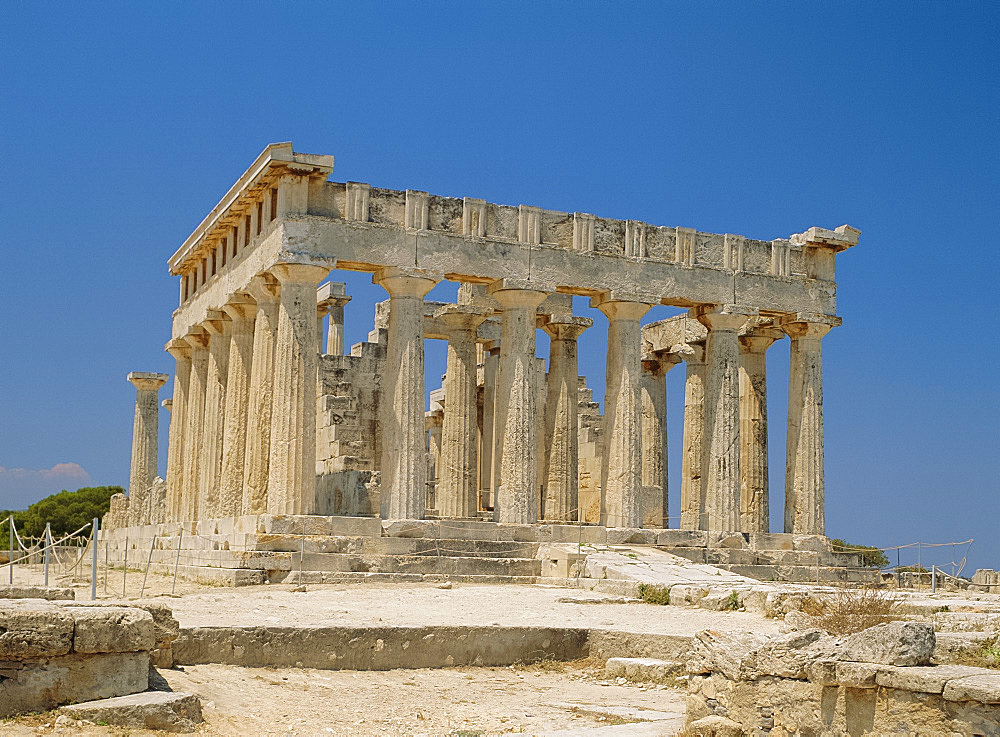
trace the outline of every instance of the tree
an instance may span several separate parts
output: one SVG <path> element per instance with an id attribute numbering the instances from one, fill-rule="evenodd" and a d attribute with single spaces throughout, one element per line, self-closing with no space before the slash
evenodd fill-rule
<path id="1" fill-rule="evenodd" d="M 74 492 L 66 490 L 51 495 L 29 506 L 27 510 L 11 512 L 0 512 L 0 547 L 5 547 L 9 534 L 8 517 L 13 515 L 16 528 L 21 536 L 42 537 L 47 522 L 50 524 L 53 537 L 57 538 L 75 531 L 95 518 L 102 518 L 109 511 L 111 495 L 125 492 L 120 486 L 82 487 Z"/>
<path id="2" fill-rule="evenodd" d="M 880 548 L 869 546 L 847 543 L 843 539 L 831 539 L 831 543 L 833 547 L 833 552 L 838 553 L 853 553 L 859 556 L 860 565 L 864 567 L 881 569 L 890 565 L 889 559 Z"/>

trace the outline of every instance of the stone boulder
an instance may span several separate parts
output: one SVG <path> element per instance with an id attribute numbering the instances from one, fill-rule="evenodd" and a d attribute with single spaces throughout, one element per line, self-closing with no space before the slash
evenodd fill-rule
<path id="1" fill-rule="evenodd" d="M 933 625 L 922 622 L 897 621 L 876 625 L 855 634 L 840 638 L 831 646 L 831 654 L 839 660 L 900 666 L 911 666 L 930 665 L 934 653 L 936 640 Z"/>

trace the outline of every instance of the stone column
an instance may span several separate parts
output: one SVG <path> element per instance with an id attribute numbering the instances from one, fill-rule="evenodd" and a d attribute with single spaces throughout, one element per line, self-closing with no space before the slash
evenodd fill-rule
<path id="1" fill-rule="evenodd" d="M 268 512 L 274 514 L 312 514 L 316 506 L 316 416 L 318 369 L 318 337 L 316 331 L 316 284 L 329 273 L 329 267 L 303 264 L 278 263 L 270 269 L 281 285 L 275 339 L 267 498 Z"/>
<path id="2" fill-rule="evenodd" d="M 540 496 L 538 486 L 536 392 L 533 382 L 535 352 L 536 309 L 546 297 L 544 292 L 527 289 L 505 288 L 494 283 L 487 289 L 503 309 L 496 400 L 494 481 L 495 485 L 494 520 L 501 523 L 532 524 L 538 521 Z"/>
<path id="3" fill-rule="evenodd" d="M 489 492 L 490 505 L 495 497 L 494 471 L 495 431 L 495 411 L 496 385 L 499 363 L 499 348 L 490 348 L 484 358 L 483 407 L 483 425 L 481 438 L 480 469 L 480 492 Z"/>
<path id="4" fill-rule="evenodd" d="M 126 379 L 136 387 L 130 474 L 129 480 L 130 514 L 130 523 L 136 525 L 147 524 L 149 520 L 148 489 L 157 475 L 158 453 L 158 391 L 169 378 L 167 374 L 140 372 L 130 372 Z"/>
<path id="5" fill-rule="evenodd" d="M 427 491 L 425 505 L 425 510 L 432 509 L 440 515 L 438 504 L 438 494 L 440 487 L 440 472 L 443 413 L 439 410 L 425 413 L 425 427 L 427 447 L 426 454 L 426 481 Z"/>
<path id="6" fill-rule="evenodd" d="M 831 328 L 840 324 L 840 318 L 821 315 L 799 315 L 781 322 L 781 328 L 791 337 L 790 356 L 788 418 L 786 449 L 785 509 L 785 532 L 800 534 L 825 534 L 825 494 L 821 339 Z"/>
<path id="7" fill-rule="evenodd" d="M 772 329 L 757 329 L 752 335 L 740 337 L 739 393 L 740 397 L 740 509 L 741 531 L 751 533 L 767 533 L 769 529 L 769 505 L 766 370 L 765 352 L 776 339 L 783 336 L 780 331 Z"/>
<path id="8" fill-rule="evenodd" d="M 328 282 L 319 286 L 317 293 L 318 327 L 320 346 L 320 353 L 335 355 L 344 355 L 344 306 L 353 298 L 345 294 L 345 284 L 338 282 Z M 329 315 L 329 325 L 325 335 L 325 352 L 323 347 L 324 337 L 321 327 L 325 315 Z"/>
<path id="9" fill-rule="evenodd" d="M 383 376 L 381 414 L 382 445 L 380 462 L 381 480 L 381 514 L 384 519 L 421 519 L 424 515 L 426 493 L 425 430 L 423 299 L 438 280 L 422 273 L 387 269 L 378 275 L 377 282 L 390 294 L 386 366 Z"/>
<path id="10" fill-rule="evenodd" d="M 184 479 L 182 489 L 179 520 L 186 521 L 198 519 L 199 511 L 201 470 L 204 460 L 202 442 L 204 431 L 204 414 L 208 368 L 208 335 L 203 328 L 197 327 L 184 338 L 190 348 L 191 354 L 191 371 L 188 398 L 185 414 L 185 422 L 183 448 L 183 465 Z"/>
<path id="11" fill-rule="evenodd" d="M 740 482 L 739 457 L 739 349 L 738 330 L 746 323 L 748 312 L 732 305 L 726 305 L 719 308 L 701 308 L 696 311 L 696 317 L 708 330 L 705 351 L 707 374 L 705 393 L 705 420 L 707 459 L 706 495 L 708 516 L 708 529 L 716 531 L 740 531 L 739 486 Z"/>
<path id="12" fill-rule="evenodd" d="M 544 520 L 567 522 L 580 519 L 579 502 L 579 458 L 578 395 L 579 389 L 577 348 L 579 336 L 594 323 L 591 319 L 569 315 L 555 315 L 543 326 L 550 339 L 550 354 L 547 399 L 545 409 L 545 431 L 542 500 L 542 516 Z"/>
<path id="13" fill-rule="evenodd" d="M 186 342 L 174 339 L 167 343 L 166 350 L 174 357 L 176 364 L 173 389 L 168 441 L 166 521 L 181 521 L 180 508 L 184 475 L 184 438 L 187 406 L 191 377 L 191 348 Z"/>
<path id="14" fill-rule="evenodd" d="M 477 369 L 476 346 L 477 328 L 485 318 L 477 308 L 461 305 L 449 305 L 437 311 L 434 316 L 441 320 L 448 330 L 448 342 L 446 372 L 444 383 L 445 402 L 436 498 L 438 516 L 466 518 L 476 517 L 478 512 L 477 465 L 478 461 L 477 442 Z"/>
<path id="15" fill-rule="evenodd" d="M 666 400 L 666 374 L 681 360 L 673 355 L 664 357 L 650 356 L 642 361 L 641 391 L 642 471 L 642 527 L 668 528 L 668 498 Z"/>
<path id="16" fill-rule="evenodd" d="M 274 353 L 279 304 L 278 299 L 280 289 L 276 279 L 269 274 L 254 276 L 248 287 L 250 294 L 256 301 L 249 385 L 242 510 L 244 514 L 262 514 L 268 511 L 268 483 L 274 371 Z"/>
<path id="17" fill-rule="evenodd" d="M 705 391 L 706 369 L 704 344 L 683 344 L 677 353 L 686 363 L 685 400 L 684 409 L 681 496 L 681 529 L 694 530 L 707 530 L 708 521 L 705 494 Z"/>
<path id="18" fill-rule="evenodd" d="M 607 527 L 639 528 L 642 522 L 640 508 L 642 458 L 641 413 L 641 348 L 640 319 L 649 310 L 651 305 L 638 302 L 610 300 L 598 305 L 609 321 L 606 367 L 605 424 L 605 450 L 602 465 L 602 524 Z"/>
<path id="19" fill-rule="evenodd" d="M 209 335 L 209 352 L 205 400 L 203 433 L 201 449 L 202 461 L 200 478 L 199 519 L 212 519 L 220 516 L 219 501 L 219 483 L 221 472 L 224 431 L 231 321 L 223 312 L 209 311 L 209 317 L 203 324 Z"/>
<path id="20" fill-rule="evenodd" d="M 237 516 L 243 513 L 244 484 L 249 404 L 250 400 L 249 389 L 254 332 L 254 317 L 257 307 L 248 297 L 238 297 L 223 307 L 231 322 L 231 328 L 223 440 L 222 464 L 219 497 L 219 515 L 224 517 Z"/>

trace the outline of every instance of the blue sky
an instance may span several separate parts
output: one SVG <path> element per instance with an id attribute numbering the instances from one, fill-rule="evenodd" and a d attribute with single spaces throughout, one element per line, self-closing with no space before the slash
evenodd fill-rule
<path id="1" fill-rule="evenodd" d="M 334 179 L 691 227 L 768 239 L 847 222 L 863 231 L 861 245 L 838 257 L 839 309 L 845 324 L 824 338 L 828 533 L 878 545 L 974 539 L 969 566 L 1000 568 L 1000 477 L 998 461 L 997 214 L 1000 187 L 998 13 L 995 3 L 603 3 L 247 4 L 179 3 L 150 10 L 149 4 L 9 4 L 0 34 L 0 129 L 5 167 L 0 186 L 4 271 L 0 299 L 0 507 L 22 507 L 51 491 L 94 483 L 127 484 L 133 390 L 124 377 L 130 370 L 172 371 L 172 359 L 162 351 L 178 291 L 165 261 L 267 142 L 291 140 L 299 151 L 335 154 Z M 788 348 L 784 340 L 769 351 L 773 526 L 780 525 Z M 360 340 L 370 327 L 370 304 L 383 295 L 360 275 L 349 275 L 348 342 Z M 602 397 L 605 320 L 580 306 L 596 323 L 583 337 L 581 370 Z M 678 489 L 681 368 L 668 376 L 671 483 Z M 428 381 L 443 373 L 444 345 L 428 342 Z M 671 314 L 659 307 L 648 320 Z"/>

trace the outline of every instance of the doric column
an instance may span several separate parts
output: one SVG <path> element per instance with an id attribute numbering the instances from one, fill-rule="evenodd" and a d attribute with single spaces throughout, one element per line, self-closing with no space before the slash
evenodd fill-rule
<path id="1" fill-rule="evenodd" d="M 606 366 L 605 427 L 605 451 L 603 461 L 602 524 L 608 527 L 640 527 L 642 522 L 640 507 L 642 459 L 641 414 L 641 350 L 640 319 L 650 308 L 649 304 L 631 301 L 609 300 L 597 305 L 609 320 Z"/>
<path id="2" fill-rule="evenodd" d="M 704 344 L 684 344 L 678 351 L 686 366 L 681 493 L 681 529 L 694 530 L 707 530 L 708 521 L 705 494 L 705 392 L 706 370 Z"/>
<path id="3" fill-rule="evenodd" d="M 167 374 L 140 372 L 130 372 L 126 379 L 136 387 L 129 489 L 130 505 L 130 523 L 135 525 L 148 523 L 149 513 L 147 501 L 149 488 L 157 474 L 158 454 L 158 391 L 169 378 Z"/>
<path id="4" fill-rule="evenodd" d="M 425 424 L 427 448 L 426 457 L 426 475 L 428 492 L 426 497 L 425 510 L 434 509 L 440 515 L 438 507 L 438 498 L 437 494 L 440 488 L 440 471 L 443 413 L 439 410 L 425 413 Z"/>
<path id="5" fill-rule="evenodd" d="M 591 319 L 569 315 L 554 315 L 543 327 L 550 338 L 550 354 L 545 414 L 544 456 L 542 496 L 542 518 L 548 521 L 575 521 L 579 519 L 579 492 L 578 365 L 577 348 L 579 336 L 594 323 Z"/>
<path id="6" fill-rule="evenodd" d="M 537 522 L 539 511 L 539 491 L 537 477 L 537 441 L 536 390 L 533 384 L 535 353 L 536 309 L 547 296 L 544 292 L 527 289 L 505 288 L 498 282 L 487 289 L 503 310 L 502 316 L 495 417 L 495 476 L 494 520 L 502 523 L 529 524 Z"/>
<path id="7" fill-rule="evenodd" d="M 239 516 L 243 511 L 244 482 L 249 403 L 249 389 L 254 332 L 254 317 L 257 307 L 248 297 L 238 297 L 223 307 L 231 322 L 231 330 L 226 391 L 221 477 L 219 488 L 219 516 Z"/>
<path id="8" fill-rule="evenodd" d="M 209 348 L 204 415 L 204 423 L 201 452 L 202 462 L 200 480 L 199 519 L 210 519 L 220 516 L 219 503 L 219 484 L 221 469 L 225 419 L 226 389 L 230 340 L 231 321 L 223 312 L 209 311 L 209 316 L 203 324 L 209 335 Z"/>
<path id="9" fill-rule="evenodd" d="M 268 478 L 268 512 L 275 514 L 312 514 L 315 508 L 316 484 L 316 413 L 318 370 L 318 338 L 316 330 L 316 284 L 329 273 L 329 267 L 313 265 L 278 263 L 269 270 L 280 282 L 280 294 L 275 341 L 271 425 Z"/>
<path id="10" fill-rule="evenodd" d="M 197 327 L 184 338 L 190 348 L 191 354 L 191 372 L 185 422 L 183 449 L 183 466 L 184 478 L 180 503 L 180 520 L 187 521 L 198 519 L 199 510 L 201 469 L 204 461 L 202 442 L 204 434 L 204 415 L 208 369 L 208 335 L 203 328 Z"/>
<path id="11" fill-rule="evenodd" d="M 375 280 L 390 294 L 386 366 L 383 377 L 381 414 L 382 446 L 380 463 L 381 479 L 381 511 L 383 519 L 421 519 L 424 515 L 426 494 L 425 431 L 423 299 L 438 280 L 423 273 L 386 269 Z"/>
<path id="12" fill-rule="evenodd" d="M 436 502 L 438 515 L 444 517 L 474 518 L 478 514 L 477 465 L 477 374 L 476 341 L 477 329 L 485 317 L 478 308 L 464 305 L 448 305 L 438 310 L 434 315 L 447 327 L 448 341 L 446 372 L 443 386 L 445 398 Z"/>
<path id="13" fill-rule="evenodd" d="M 246 444 L 244 469 L 242 510 L 244 514 L 262 514 L 268 511 L 268 482 L 274 371 L 274 355 L 278 314 L 278 297 L 280 289 L 276 279 L 269 274 L 255 276 L 247 288 L 256 302 L 250 370 Z"/>
<path id="14" fill-rule="evenodd" d="M 489 349 L 484 357 L 483 406 L 483 424 L 480 442 L 481 447 L 480 458 L 480 492 L 489 492 L 490 505 L 495 498 L 494 469 L 495 439 L 495 410 L 496 386 L 498 371 L 500 349 L 495 347 Z"/>
<path id="15" fill-rule="evenodd" d="M 783 321 L 780 326 L 791 338 L 790 355 L 788 418 L 786 449 L 785 510 L 785 532 L 800 534 L 825 534 L 825 491 L 821 338 L 833 327 L 842 323 L 838 317 L 800 314 Z"/>
<path id="16" fill-rule="evenodd" d="M 740 337 L 739 393 L 740 397 L 740 531 L 752 533 L 767 533 L 769 529 L 769 504 L 766 363 L 765 352 L 776 339 L 783 337 L 780 330 L 766 329 L 756 329 L 752 335 Z"/>
<path id="17" fill-rule="evenodd" d="M 338 282 L 328 282 L 320 285 L 317 292 L 318 330 L 320 346 L 320 353 L 335 355 L 344 355 L 344 306 L 353 298 L 346 295 L 346 284 Z M 322 329 L 322 320 L 329 314 L 329 325 L 325 335 L 325 351 L 324 348 L 324 335 Z"/>
<path id="18" fill-rule="evenodd" d="M 707 461 L 706 494 L 709 530 L 724 531 L 736 531 L 740 530 L 739 505 L 739 486 L 740 482 L 739 461 L 739 350 L 738 331 L 746 322 L 749 312 L 732 305 L 724 305 L 719 308 L 707 307 L 696 310 L 696 317 L 708 330 L 705 352 L 707 375 L 705 391 L 705 418 Z"/>
<path id="19" fill-rule="evenodd" d="M 668 498 L 666 400 L 666 374 L 679 362 L 679 358 L 672 356 L 649 356 L 643 359 L 641 382 L 642 482 L 641 515 L 643 527 L 663 528 L 668 527 Z"/>
<path id="20" fill-rule="evenodd" d="M 180 505 L 184 474 L 184 439 L 187 410 L 187 399 L 189 394 L 191 377 L 191 348 L 186 342 L 174 339 L 167 343 L 166 350 L 174 357 L 176 364 L 174 379 L 168 440 L 166 521 L 180 521 Z"/>

